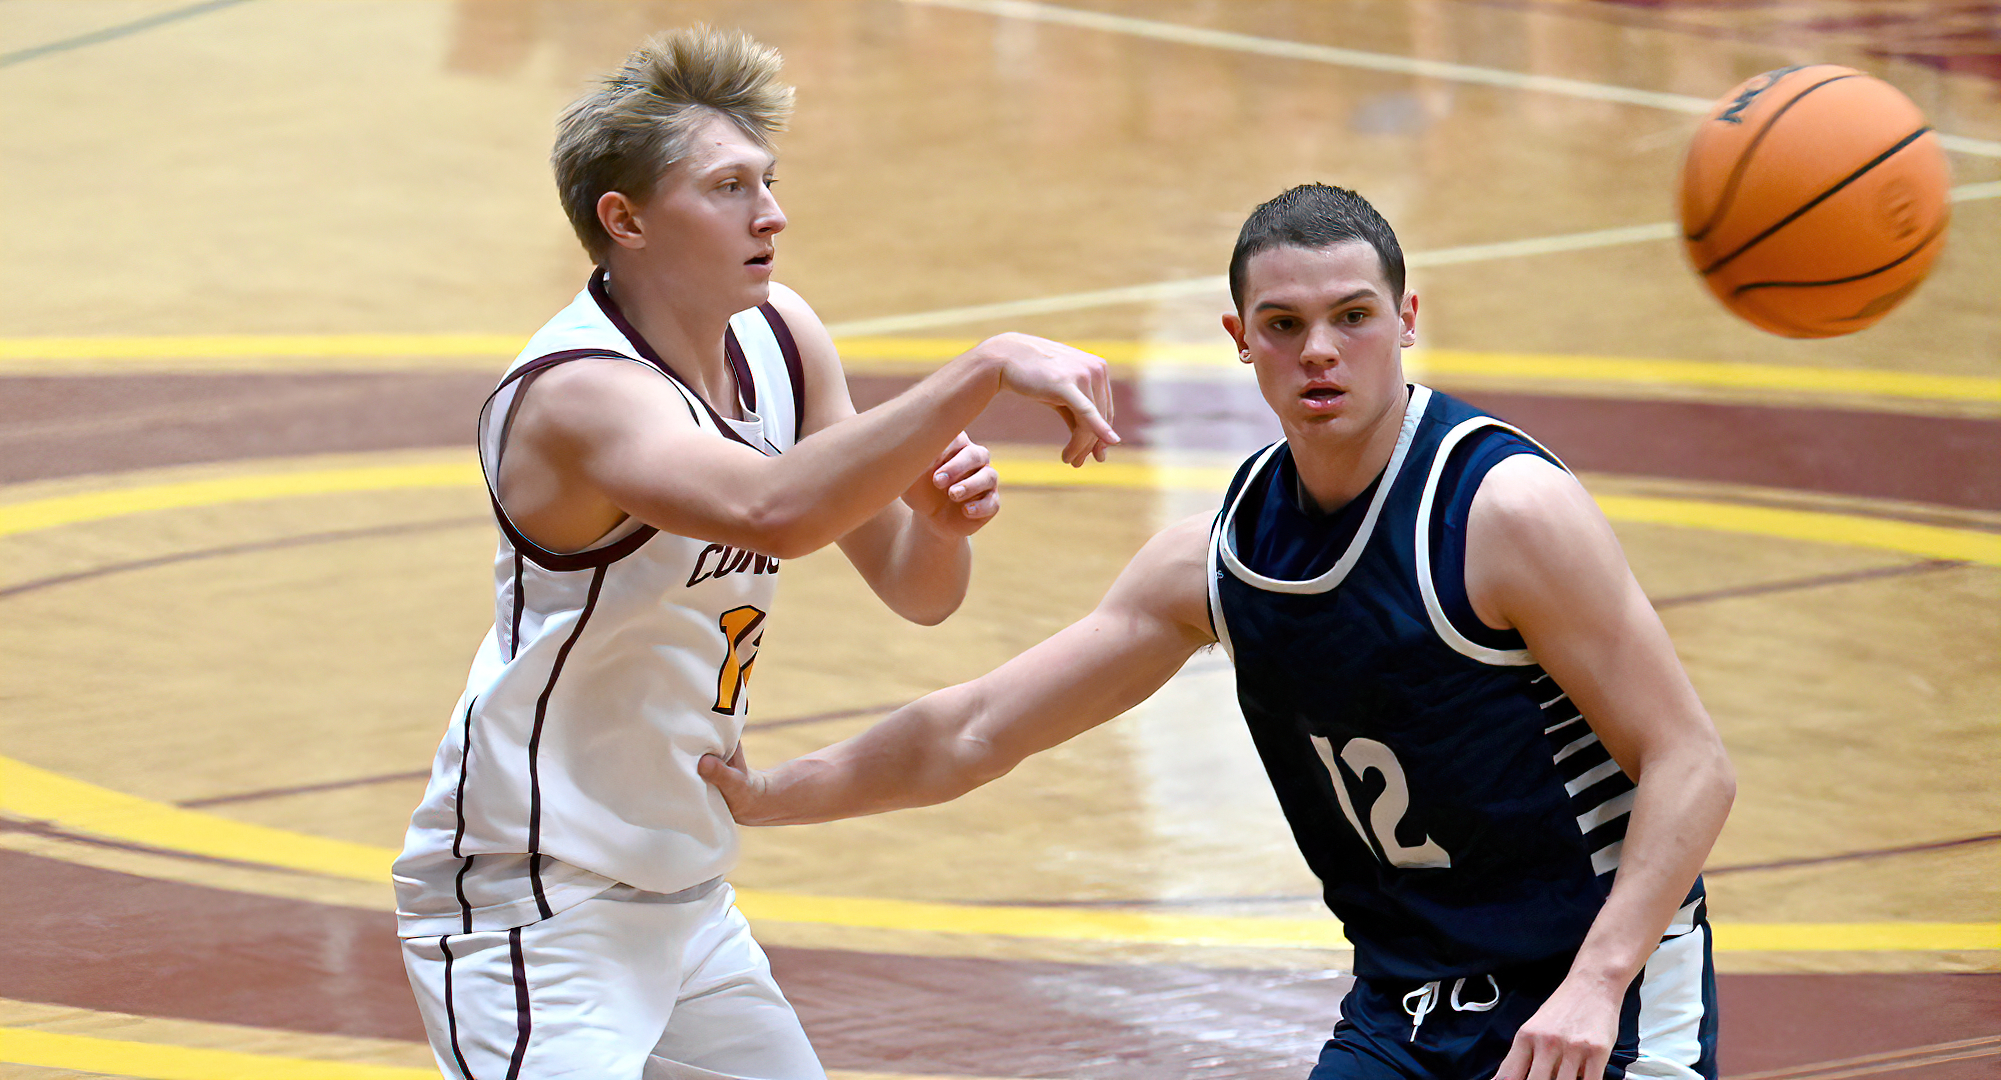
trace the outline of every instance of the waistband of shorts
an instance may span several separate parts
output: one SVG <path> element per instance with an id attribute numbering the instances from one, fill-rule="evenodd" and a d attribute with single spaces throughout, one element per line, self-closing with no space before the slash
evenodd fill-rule
<path id="1" fill-rule="evenodd" d="M 622 883 L 616 884 L 596 895 L 593 899 L 604 899 L 624 902 L 677 904 L 696 902 L 707 897 L 724 884 L 724 878 L 720 875 L 691 887 L 670 893 L 652 892 Z"/>

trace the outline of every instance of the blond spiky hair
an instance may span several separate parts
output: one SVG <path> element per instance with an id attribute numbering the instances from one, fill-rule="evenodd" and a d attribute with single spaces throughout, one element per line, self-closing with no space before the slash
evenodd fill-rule
<path id="1" fill-rule="evenodd" d="M 772 136 L 783 130 L 792 108 L 794 89 L 777 81 L 783 62 L 778 52 L 739 31 L 721 31 L 698 25 L 651 37 L 591 92 L 572 104 L 560 118 L 552 160 L 562 204 L 579 239 L 595 260 L 601 261 L 612 242 L 597 216 L 597 203 L 606 192 L 617 191 L 642 199 L 665 171 L 688 153 L 694 131 L 710 115 L 723 115 L 760 145 L 768 147 Z"/>

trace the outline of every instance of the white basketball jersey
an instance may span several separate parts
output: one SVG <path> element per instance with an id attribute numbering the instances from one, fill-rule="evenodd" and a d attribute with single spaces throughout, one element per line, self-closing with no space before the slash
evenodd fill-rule
<path id="1" fill-rule="evenodd" d="M 411 936 L 509 929 L 535 921 L 618 884 L 663 894 L 692 889 L 730 870 L 738 854 L 736 827 L 724 801 L 695 771 L 703 754 L 729 755 L 737 747 L 747 707 L 745 690 L 775 591 L 778 560 L 746 550 L 662 532 L 629 519 L 584 552 L 559 554 L 537 547 L 514 527 L 494 494 L 493 505 L 501 535 L 495 565 L 495 621 L 477 654 L 395 868 L 400 934 Z M 533 337 L 489 399 L 480 421 L 480 453 L 489 493 L 496 493 L 507 431 L 526 386 L 542 371 L 580 357 L 620 358 L 656 369 L 679 393 L 703 430 L 776 455 L 795 443 L 803 406 L 797 349 L 781 317 L 769 304 L 733 316 L 725 349 L 738 382 L 742 421 L 720 416 L 679 380 L 617 310 L 600 270 L 577 299 Z"/>

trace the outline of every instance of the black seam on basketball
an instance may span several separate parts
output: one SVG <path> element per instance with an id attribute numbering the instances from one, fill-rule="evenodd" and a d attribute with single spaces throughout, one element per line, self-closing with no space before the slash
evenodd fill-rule
<path id="1" fill-rule="evenodd" d="M 1942 234 L 1945 226 L 1942 222 L 1912 248 L 1896 258 L 1871 270 L 1841 278 L 1812 281 L 1767 281 L 1750 283 L 1736 287 L 1733 291 L 1733 298 L 1751 290 L 1771 288 L 1809 288 L 1853 283 L 1887 271 L 1915 257 Z"/>
<path id="2" fill-rule="evenodd" d="M 1756 151 L 1779 118 L 1806 96 L 1833 82 L 1858 77 L 1854 74 L 1834 76 L 1805 89 L 1774 112 L 1756 134 L 1739 156 L 1722 194 L 1708 221 L 1697 231 L 1684 237 L 1690 242 L 1699 242 L 1708 235 L 1732 204 L 1739 185 Z"/>
<path id="3" fill-rule="evenodd" d="M 596 567 L 585 601 L 574 628 L 556 654 L 547 683 L 536 704 L 534 721 L 527 749 L 527 760 L 530 783 L 530 808 L 527 843 L 530 865 L 531 886 L 540 916 L 545 919 L 552 917 L 553 912 L 546 899 L 540 871 L 541 794 L 539 784 L 539 744 L 547 714 L 548 703 L 570 653 L 588 623 L 598 601 L 606 574 L 606 566 Z"/>
<path id="4" fill-rule="evenodd" d="M 1929 126 L 1923 126 L 1905 137 L 1888 149 L 1753 238 L 1726 256 L 1700 271 L 1707 277 L 1837 193 L 1932 130 Z"/>

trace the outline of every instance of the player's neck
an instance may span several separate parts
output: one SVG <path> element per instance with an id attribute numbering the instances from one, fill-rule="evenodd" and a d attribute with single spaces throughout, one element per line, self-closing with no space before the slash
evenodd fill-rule
<path id="1" fill-rule="evenodd" d="M 610 266 L 606 287 L 626 320 L 675 374 L 723 416 L 738 416 L 736 384 L 726 358 L 724 344 L 729 318 L 735 312 L 710 310 L 692 302 L 685 291 L 674 288 L 674 283 L 634 267 L 621 267 Z"/>
<path id="2" fill-rule="evenodd" d="M 1303 510 L 1318 514 L 1334 513 L 1352 501 L 1374 481 L 1394 454 L 1409 401 L 1409 389 L 1399 383 L 1399 392 L 1365 428 L 1344 432 L 1332 426 L 1318 426 L 1299 431 L 1287 430 L 1288 441 L 1300 483 L 1298 493 Z"/>

